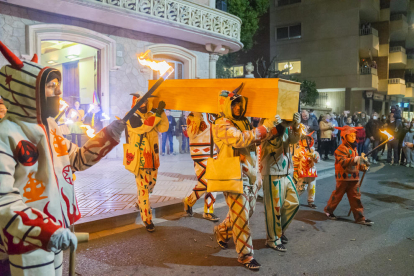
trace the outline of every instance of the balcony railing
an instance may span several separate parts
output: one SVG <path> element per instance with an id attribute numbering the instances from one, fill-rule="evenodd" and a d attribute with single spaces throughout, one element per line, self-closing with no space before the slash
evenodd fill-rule
<path id="1" fill-rule="evenodd" d="M 360 31 L 360 36 L 369 35 L 374 35 L 378 37 L 378 31 L 375 29 L 371 27 L 372 28 L 361 28 Z"/>
<path id="2" fill-rule="evenodd" d="M 390 17 L 390 21 L 396 21 L 400 20 L 407 21 L 407 19 L 405 15 L 401 13 L 399 14 L 391 14 Z"/>
<path id="3" fill-rule="evenodd" d="M 183 0 L 86 0 L 87 2 L 100 3 L 107 6 L 152 17 L 172 23 L 177 23 L 189 26 L 214 33 L 219 34 L 235 39 L 240 40 L 240 35 L 241 21 L 237 20 L 235 16 L 204 6 Z"/>
<path id="4" fill-rule="evenodd" d="M 361 67 L 360 70 L 360 75 L 369 75 L 371 74 L 376 75 L 377 73 L 377 69 L 372 67 Z"/>
<path id="5" fill-rule="evenodd" d="M 394 79 L 389 79 L 388 82 L 388 84 L 401 84 L 405 85 L 405 80 L 400 78 L 392 78 Z"/>
<path id="6" fill-rule="evenodd" d="M 393 46 L 395 47 L 390 47 L 389 52 L 392 53 L 397 52 L 401 52 L 405 54 L 406 53 L 406 49 L 404 47 L 400 46 Z"/>

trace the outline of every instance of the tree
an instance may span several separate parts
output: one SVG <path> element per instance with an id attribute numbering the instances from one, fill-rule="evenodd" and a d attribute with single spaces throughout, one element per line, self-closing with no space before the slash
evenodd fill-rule
<path id="1" fill-rule="evenodd" d="M 301 81 L 297 78 L 296 77 L 292 77 L 291 79 L 292 81 L 301 82 L 300 91 L 300 102 L 305 105 L 309 105 L 311 106 L 316 104 L 316 100 L 317 100 L 319 96 L 319 92 L 316 88 L 316 83 L 313 81 L 305 80 Z"/>
<path id="2" fill-rule="evenodd" d="M 244 51 L 248 50 L 252 48 L 254 44 L 254 36 L 257 31 L 259 27 L 259 18 L 267 12 L 269 7 L 269 0 L 227 0 L 228 12 L 238 17 L 242 20 L 240 35 L 240 40 L 244 45 L 243 49 Z M 229 68 L 238 62 L 239 56 L 238 52 L 221 56 L 217 62 L 216 67 L 216 74 L 217 78 L 227 78 L 232 77 Z"/>

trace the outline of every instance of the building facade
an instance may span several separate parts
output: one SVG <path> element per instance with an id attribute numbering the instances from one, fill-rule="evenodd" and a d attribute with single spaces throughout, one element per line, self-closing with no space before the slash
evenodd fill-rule
<path id="1" fill-rule="evenodd" d="M 151 49 L 152 58 L 167 61 L 176 68 L 173 78 L 215 78 L 215 65 L 219 54 L 236 51 L 242 48 L 240 41 L 241 19 L 215 8 L 215 1 L 201 0 L 192 1 L 180 0 L 63 0 L 16 0 L 7 2 L 0 2 L 0 40 L 18 56 L 24 59 L 30 59 L 36 53 L 39 57 L 39 63 L 63 69 L 63 95 L 71 105 L 78 100 L 82 108 L 87 109 L 89 104 L 98 99 L 103 111 L 113 120 L 116 116 L 121 118 L 130 109 L 132 99 L 129 93 L 146 92 L 148 88 L 148 81 L 157 76 L 151 70 L 138 64 L 137 55 Z M 112 157 L 122 157 L 122 146 L 117 151 L 113 151 Z M 0 66 L 7 64 L 6 60 L 0 55 Z M 75 80 L 68 76 L 76 75 L 80 80 Z"/>
<path id="2" fill-rule="evenodd" d="M 277 57 L 276 66 L 279 70 L 289 68 L 290 75 L 303 79 L 315 81 L 321 97 L 318 101 L 319 110 L 339 112 L 349 110 L 353 113 L 358 111 L 388 113 L 390 105 L 398 104 L 404 109 L 406 118 L 412 116 L 414 100 L 412 71 L 414 63 L 414 35 L 413 22 L 414 1 L 404 0 L 304 0 L 276 0 L 270 2 L 270 57 Z"/>

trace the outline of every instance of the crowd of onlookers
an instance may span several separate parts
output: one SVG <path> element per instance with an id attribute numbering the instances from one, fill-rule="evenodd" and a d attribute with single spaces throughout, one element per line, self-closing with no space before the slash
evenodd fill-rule
<path id="1" fill-rule="evenodd" d="M 364 153 L 366 154 L 389 138 L 379 131 L 385 130 L 395 138 L 386 143 L 372 153 L 369 157 L 370 161 L 375 164 L 378 162 L 378 154 L 383 155 L 386 147 L 387 149 L 387 163 L 391 165 L 404 165 L 407 167 L 414 167 L 414 151 L 413 147 L 414 139 L 414 117 L 411 121 L 402 117 L 401 112 L 398 106 L 392 106 L 389 116 L 379 114 L 375 112 L 370 116 L 363 112 L 355 112 L 352 116 L 348 110 L 339 115 L 334 112 L 320 115 L 319 118 L 313 113 L 313 110 L 302 110 L 302 122 L 306 127 L 307 132 L 312 134 L 315 141 L 316 147 L 323 160 L 329 160 L 329 155 L 333 155 L 335 150 L 341 142 L 339 130 L 334 127 L 341 127 L 346 125 L 354 127 L 359 127 L 357 134 L 357 148 L 360 155 Z"/>

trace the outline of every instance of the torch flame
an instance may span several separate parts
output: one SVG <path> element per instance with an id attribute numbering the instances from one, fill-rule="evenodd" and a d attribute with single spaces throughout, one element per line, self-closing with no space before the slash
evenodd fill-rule
<path id="1" fill-rule="evenodd" d="M 94 106 L 95 105 L 91 104 L 90 103 L 89 108 L 87 113 L 91 113 L 94 108 Z"/>
<path id="2" fill-rule="evenodd" d="M 67 119 L 65 123 L 66 125 L 75 123 L 72 121 L 74 120 Z"/>
<path id="3" fill-rule="evenodd" d="M 101 121 L 111 120 L 110 119 L 110 117 L 104 113 L 102 113 L 103 120 L 102 118 Z"/>
<path id="4" fill-rule="evenodd" d="M 304 130 L 306 129 L 305 125 L 301 123 L 300 125 L 301 133 L 302 135 L 306 136 L 307 134 L 308 133 Z"/>
<path id="5" fill-rule="evenodd" d="M 73 118 L 77 116 L 77 113 L 74 111 L 72 111 L 71 116 L 71 118 Z"/>
<path id="6" fill-rule="evenodd" d="M 59 111 L 61 112 L 69 106 L 63 99 L 60 99 L 60 107 Z"/>
<path id="7" fill-rule="evenodd" d="M 395 138 L 385 130 L 383 131 L 380 130 L 380 132 L 386 135 L 388 139 L 388 140 L 392 140 Z"/>
<path id="8" fill-rule="evenodd" d="M 86 134 L 89 136 L 87 137 L 94 138 L 96 134 L 95 135 L 95 130 L 90 127 L 92 126 L 86 125 L 82 125 L 79 127 L 87 129 L 86 130 Z"/>
<path id="9" fill-rule="evenodd" d="M 139 56 L 138 55 L 138 60 L 141 65 L 150 67 L 153 70 L 158 71 L 162 76 L 171 66 L 165 61 L 155 61 L 145 57 L 149 54 L 150 50 L 147 50 L 147 51 Z"/>

